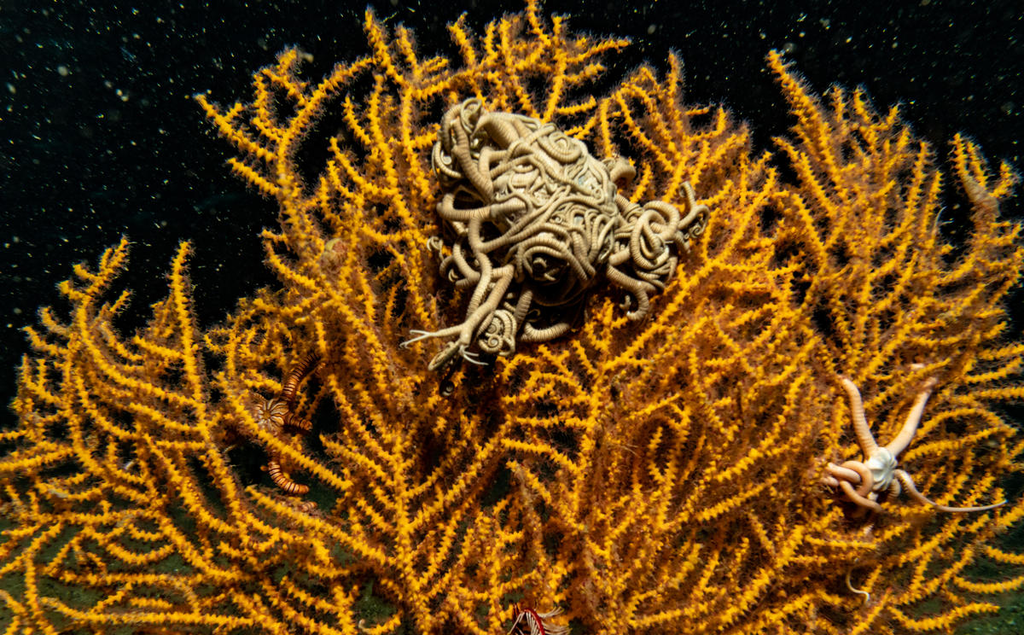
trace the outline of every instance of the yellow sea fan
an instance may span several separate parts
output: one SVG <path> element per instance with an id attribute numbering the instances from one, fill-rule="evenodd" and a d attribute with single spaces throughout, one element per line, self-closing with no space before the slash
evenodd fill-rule
<path id="1" fill-rule="evenodd" d="M 951 163 L 972 207 L 973 234 L 956 258 L 935 228 L 944 180 L 936 158 L 891 112 L 879 116 L 860 92 L 833 91 L 822 101 L 774 55 L 769 60 L 798 123 L 775 154 L 754 150 L 748 132 L 724 110 L 683 104 L 679 61 L 670 56 L 665 75 L 642 66 L 604 95 L 589 94 L 605 56 L 626 42 L 578 36 L 529 1 L 525 12 L 496 20 L 475 34 L 462 18 L 450 27 L 457 55 L 421 57 L 410 33 L 366 16 L 369 52 L 314 81 L 301 75 L 302 54 L 291 49 L 254 75 L 252 100 L 224 107 L 200 96 L 203 111 L 236 151 L 230 169 L 280 206 L 280 226 L 261 236 L 278 285 L 242 300 L 223 324 L 201 332 L 192 315 L 184 245 L 172 263 L 168 296 L 138 334 L 119 334 L 113 322 L 128 296 L 108 297 L 128 252 L 124 242 L 61 287 L 73 306 L 66 318 L 45 310 L 19 375 L 18 429 L 5 434 L 0 488 L 8 526 L 0 546 L 0 580 L 19 591 L 0 595 L 19 626 L 44 631 L 153 628 L 168 632 L 505 633 L 524 610 L 587 633 L 903 632 L 941 630 L 994 607 L 985 597 L 1019 587 L 1021 559 L 995 543 L 995 533 L 1019 523 L 1024 504 L 978 515 L 942 515 L 908 500 L 884 498 L 879 516 L 857 519 L 821 481 L 827 465 L 857 455 L 840 373 L 856 379 L 876 435 L 893 435 L 925 378 L 939 381 L 916 439 L 901 458 L 928 497 L 947 504 L 981 505 L 1003 497 L 999 478 L 1020 468 L 1024 444 L 1001 418 L 1000 403 L 1020 397 L 1020 342 L 1009 340 L 1003 300 L 1022 268 L 1017 227 L 997 215 L 1015 180 L 1007 166 L 991 172 L 974 143 L 954 138 Z M 464 299 L 440 283 L 431 238 L 442 229 L 434 210 L 440 195 L 429 160 L 442 111 L 472 96 L 491 109 L 552 121 L 602 158 L 631 150 L 637 173 L 627 197 L 683 205 L 688 183 L 713 213 L 642 324 L 626 319 L 615 291 L 595 290 L 579 328 L 558 340 L 527 346 L 485 368 L 459 367 L 442 376 L 427 370 L 428 345 L 400 346 L 412 328 L 437 329 L 463 319 Z M 1013 569 L 1005 581 L 981 581 L 971 567 L 985 559 Z M 311 490 L 297 498 L 270 479 L 282 471 Z M 261 407 L 283 393 L 278 425 L 261 425 Z M 319 129 L 326 110 L 338 112 L 342 131 Z M 323 166 L 304 163 L 314 143 Z"/>

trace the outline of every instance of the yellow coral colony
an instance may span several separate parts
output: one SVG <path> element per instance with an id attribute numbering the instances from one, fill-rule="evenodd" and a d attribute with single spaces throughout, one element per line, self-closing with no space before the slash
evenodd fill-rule
<path id="1" fill-rule="evenodd" d="M 223 325 L 204 331 L 193 318 L 184 244 L 171 263 L 169 290 L 142 331 L 122 334 L 113 323 L 130 298 L 115 286 L 129 249 L 124 241 L 61 286 L 71 312 L 44 310 L 19 374 L 18 429 L 3 432 L 0 610 L 10 632 L 349 633 L 502 633 L 536 623 L 553 632 L 569 624 L 579 633 L 879 633 L 949 630 L 974 614 L 995 611 L 999 593 L 1024 587 L 1024 556 L 1003 551 L 996 538 L 1024 515 L 1019 497 L 998 509 L 959 515 L 882 492 L 879 511 L 861 513 L 827 483 L 827 467 L 861 458 L 842 376 L 858 388 L 875 438 L 893 439 L 925 386 L 935 384 L 914 439 L 899 458 L 923 494 L 941 506 L 979 507 L 1003 501 L 1002 478 L 1020 470 L 1024 443 L 1000 415 L 1002 404 L 1024 396 L 1019 374 L 1024 345 L 1010 338 L 1003 301 L 1022 268 L 1017 226 L 998 216 L 1016 178 L 1007 166 L 989 167 L 972 141 L 955 137 L 944 173 L 934 148 L 914 138 L 894 110 L 879 115 L 861 92 L 834 89 L 820 100 L 774 54 L 769 60 L 797 123 L 774 153 L 753 150 L 747 130 L 720 108 L 683 105 L 679 61 L 670 55 L 665 75 L 643 66 L 603 96 L 590 92 L 603 58 L 628 43 L 573 35 L 562 18 L 544 19 L 532 0 L 524 11 L 473 32 L 463 18 L 449 27 L 458 55 L 426 58 L 408 31 L 365 18 L 370 53 L 313 82 L 301 73 L 302 54 L 292 49 L 255 75 L 253 101 L 222 107 L 200 96 L 202 109 L 237 152 L 230 168 L 280 206 L 280 228 L 263 232 L 267 261 L 281 283 L 242 301 Z M 465 320 L 468 290 L 454 290 L 438 272 L 452 245 L 436 253 L 441 190 L 430 160 L 443 112 L 472 97 L 488 110 L 551 122 L 600 158 L 630 156 L 637 176 L 621 193 L 631 202 L 659 201 L 682 210 L 705 205 L 713 212 L 641 322 L 627 318 L 622 289 L 596 287 L 575 330 L 544 343 L 524 343 L 484 368 L 462 362 L 435 373 L 426 367 L 440 344 L 431 338 L 402 347 L 411 330 L 440 331 Z M 974 230 L 957 251 L 938 232 L 943 191 L 964 192 Z M 242 471 L 231 459 L 243 452 L 268 472 Z M 326 109 L 344 121 L 341 131 L 317 127 Z M 1000 577 L 976 577 L 983 563 L 994 563 Z"/>

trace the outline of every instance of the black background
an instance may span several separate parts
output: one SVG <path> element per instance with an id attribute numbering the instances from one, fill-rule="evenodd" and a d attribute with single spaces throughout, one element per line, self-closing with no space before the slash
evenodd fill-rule
<path id="1" fill-rule="evenodd" d="M 206 122 L 191 96 L 208 90 L 219 103 L 250 99 L 250 75 L 288 45 L 298 45 L 315 56 L 310 71 L 315 80 L 337 60 L 350 59 L 367 51 L 361 28 L 365 4 L 344 2 L 107 3 L 6 0 L 0 10 L 0 142 L 0 337 L 0 396 L 6 404 L 13 395 L 15 366 L 28 347 L 20 328 L 35 322 L 39 305 L 61 304 L 54 284 L 69 276 L 73 262 L 94 262 L 103 249 L 127 234 L 133 242 L 131 266 L 121 282 L 134 290 L 133 310 L 141 314 L 166 292 L 164 273 L 179 240 L 194 241 L 191 271 L 202 325 L 220 320 L 239 297 L 273 281 L 263 266 L 258 230 L 275 222 L 275 207 L 228 174 L 224 161 L 231 151 Z M 761 147 L 792 124 L 763 60 L 769 49 L 786 47 L 799 70 L 820 93 L 832 83 L 865 86 L 879 107 L 901 101 L 903 114 L 918 134 L 942 146 L 957 130 L 980 140 L 988 156 L 1021 166 L 1023 24 L 1020 1 L 973 3 L 919 0 L 843 2 L 546 2 L 544 11 L 571 15 L 574 29 L 631 37 L 635 45 L 613 59 L 613 77 L 647 60 L 663 69 L 668 50 L 677 50 L 686 64 L 687 100 L 696 103 L 725 103 L 750 122 Z M 445 24 L 467 11 L 470 25 L 480 28 L 492 17 L 524 6 L 513 2 L 377 2 L 377 16 L 415 28 L 422 52 L 447 48 Z M 1 428 L 14 422 L 12 413 L 2 407 Z"/>

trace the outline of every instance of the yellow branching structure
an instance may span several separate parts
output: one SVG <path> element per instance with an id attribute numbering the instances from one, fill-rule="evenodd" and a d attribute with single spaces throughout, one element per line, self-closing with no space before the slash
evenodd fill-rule
<path id="1" fill-rule="evenodd" d="M 533 623 L 580 633 L 882 633 L 947 630 L 971 616 L 997 610 L 995 594 L 1024 587 L 1024 555 L 1003 551 L 994 538 L 1024 516 L 1020 498 L 992 511 L 953 515 L 903 497 L 881 495 L 882 512 L 863 513 L 822 482 L 827 465 L 861 457 L 841 376 L 859 386 L 873 433 L 882 440 L 895 436 L 924 385 L 936 384 L 914 441 L 898 459 L 927 498 L 949 507 L 983 506 L 1005 500 L 1004 479 L 1024 466 L 1024 439 L 1002 417 L 1003 404 L 1024 397 L 1020 369 L 1024 344 L 1012 339 L 1003 302 L 1023 268 L 1018 226 L 998 216 L 1017 179 L 1009 167 L 989 168 L 974 143 L 957 136 L 944 174 L 932 147 L 915 138 L 894 110 L 879 115 L 861 92 L 834 89 L 821 100 L 774 55 L 768 60 L 798 123 L 773 153 L 754 150 L 747 130 L 720 108 L 684 106 L 679 61 L 670 56 L 665 75 L 643 66 L 604 95 L 592 94 L 603 57 L 628 43 L 573 35 L 562 18 L 544 18 L 533 0 L 523 13 L 497 20 L 475 34 L 462 18 L 450 26 L 457 56 L 424 57 L 408 31 L 365 17 L 370 53 L 310 82 L 298 69 L 304 55 L 291 49 L 253 77 L 253 101 L 224 107 L 199 97 L 204 112 L 236 151 L 230 169 L 280 205 L 279 228 L 263 232 L 267 263 L 281 283 L 241 301 L 226 322 L 207 331 L 195 324 L 184 244 L 171 263 L 169 290 L 144 329 L 128 335 L 115 326 L 130 297 L 114 289 L 129 248 L 124 241 L 61 286 L 71 311 L 44 310 L 19 373 L 18 428 L 1 433 L 0 619 L 9 632 L 350 633 L 501 633 Z M 525 344 L 485 368 L 462 363 L 436 373 L 426 368 L 441 344 L 427 339 L 402 348 L 412 329 L 436 331 L 462 321 L 466 298 L 438 278 L 438 182 L 429 162 L 442 113 L 471 97 L 490 110 L 536 117 L 587 143 L 595 157 L 630 156 L 638 173 L 625 195 L 687 208 L 687 182 L 711 215 L 642 323 L 627 318 L 621 289 L 595 290 L 577 329 L 545 344 Z M 969 203 L 970 237 L 954 248 L 940 233 L 943 193 L 960 189 Z M 977 577 L 982 562 L 995 563 L 1002 577 Z"/>

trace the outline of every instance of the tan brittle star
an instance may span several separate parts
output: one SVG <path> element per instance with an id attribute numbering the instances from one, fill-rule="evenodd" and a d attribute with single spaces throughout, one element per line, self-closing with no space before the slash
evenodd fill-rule
<path id="1" fill-rule="evenodd" d="M 821 480 L 826 486 L 841 488 L 850 501 L 865 509 L 881 512 L 881 507 L 877 500 L 878 496 L 887 490 L 895 497 L 901 493 L 901 483 L 916 501 L 930 505 L 943 512 L 969 512 L 990 510 L 1002 506 L 1006 501 L 986 506 L 972 507 L 951 507 L 935 503 L 918 491 L 910 475 L 904 470 L 897 467 L 897 458 L 910 444 L 916 432 L 932 389 L 936 383 L 935 378 L 930 378 L 918 396 L 902 428 L 895 438 L 884 446 L 879 446 L 872 434 L 866 418 L 860 393 L 856 385 L 847 377 L 839 378 L 849 397 L 856 437 L 864 457 L 863 461 L 847 461 L 838 466 L 830 462 L 826 467 L 827 475 Z"/>

